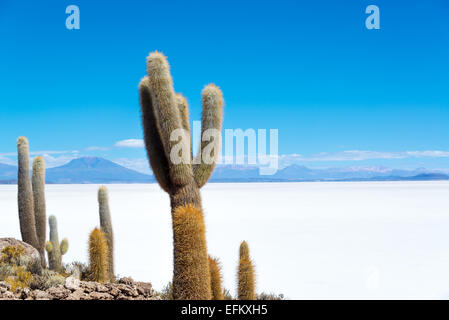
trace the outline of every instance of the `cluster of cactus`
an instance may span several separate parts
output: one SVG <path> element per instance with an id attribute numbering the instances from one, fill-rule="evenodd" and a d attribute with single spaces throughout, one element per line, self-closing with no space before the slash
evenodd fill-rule
<path id="1" fill-rule="evenodd" d="M 56 217 L 52 215 L 49 217 L 50 235 L 50 241 L 47 242 L 45 248 L 48 254 L 49 266 L 50 269 L 57 272 L 61 272 L 62 268 L 62 257 L 68 250 L 69 243 L 65 237 L 60 243 L 59 240 Z"/>
<path id="2" fill-rule="evenodd" d="M 146 149 L 154 175 L 162 189 L 168 193 L 170 197 L 173 226 L 174 254 L 173 297 L 181 300 L 196 299 L 207 300 L 211 298 L 210 275 L 203 213 L 200 193 L 200 189 L 208 180 L 212 174 L 219 154 L 220 142 L 215 136 L 211 142 L 202 141 L 196 161 L 191 163 L 192 158 L 191 139 L 187 100 L 181 95 L 175 93 L 168 63 L 166 57 L 158 52 L 152 52 L 147 59 L 147 76 L 142 79 L 139 86 L 141 109 Z M 202 135 L 210 129 L 214 129 L 221 133 L 223 114 L 223 99 L 221 90 L 213 84 L 205 86 L 202 92 Z M 212 161 L 202 161 L 203 151 L 212 147 L 211 155 Z M 173 154 L 181 157 L 182 161 L 172 161 Z M 178 133 L 178 140 L 172 138 L 174 133 Z"/>
<path id="3" fill-rule="evenodd" d="M 114 271 L 114 244 L 113 233 L 109 203 L 108 191 L 105 186 L 101 186 L 98 191 L 99 216 L 100 220 L 100 228 L 96 228 L 90 233 L 88 246 L 89 250 L 89 277 L 91 280 L 103 283 L 108 282 L 114 282 L 115 278 Z"/>
<path id="4" fill-rule="evenodd" d="M 33 162 L 33 170 L 32 183 L 30 177 L 29 152 L 29 147 L 28 140 L 24 137 L 19 137 L 17 142 L 18 158 L 18 203 L 20 226 L 22 240 L 37 249 L 40 255 L 42 267 L 46 267 L 44 250 L 46 237 L 46 215 L 45 192 L 45 163 L 42 157 L 36 157 Z"/>

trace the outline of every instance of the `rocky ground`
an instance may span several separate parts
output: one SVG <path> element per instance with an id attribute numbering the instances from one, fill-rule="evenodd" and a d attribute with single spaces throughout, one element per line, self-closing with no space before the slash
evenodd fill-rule
<path id="1" fill-rule="evenodd" d="M 150 283 L 136 282 L 129 278 L 122 278 L 116 283 L 110 283 L 102 284 L 95 282 L 91 282 L 81 281 L 73 277 L 67 277 L 64 285 L 52 287 L 44 291 L 40 290 L 31 290 L 28 288 L 22 289 L 18 289 L 14 292 L 10 292 L 11 286 L 5 282 L 0 282 L 0 300 L 160 300 L 160 297 L 154 291 Z"/>
<path id="2" fill-rule="evenodd" d="M 116 282 L 103 284 L 90 281 L 82 281 L 79 273 L 68 274 L 64 275 L 49 271 L 43 270 L 40 266 L 40 256 L 36 249 L 29 245 L 21 241 L 11 238 L 0 238 L 0 300 L 158 300 L 162 298 L 154 291 L 150 283 L 136 282 L 130 278 L 120 278 Z M 4 250 L 11 250 L 6 248 L 21 248 L 22 252 L 19 256 L 14 258 L 5 256 Z M 21 286 L 18 286 L 14 290 L 11 285 L 11 279 L 16 280 L 22 278 Z M 37 279 L 43 281 L 38 285 L 32 285 L 33 281 L 29 279 L 25 282 L 27 276 L 33 279 Z M 46 273 L 46 277 L 42 276 Z"/>

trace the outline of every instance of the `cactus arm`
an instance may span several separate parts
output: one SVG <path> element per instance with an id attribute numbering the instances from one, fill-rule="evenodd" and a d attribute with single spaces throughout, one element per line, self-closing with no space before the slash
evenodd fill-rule
<path id="1" fill-rule="evenodd" d="M 142 121 L 144 129 L 144 136 L 146 147 L 148 157 L 155 177 L 161 187 L 165 192 L 169 192 L 171 185 L 169 174 L 169 165 L 157 127 L 154 112 L 148 77 L 144 77 L 141 81 L 139 85 L 140 101 L 141 107 Z"/>
<path id="2" fill-rule="evenodd" d="M 210 84 L 203 89 L 202 94 L 202 117 L 201 142 L 196 161 L 193 169 L 195 181 L 200 189 L 208 181 L 212 174 L 220 154 L 221 144 L 221 133 L 223 118 L 223 108 L 224 102 L 221 90 L 213 84 Z M 216 135 L 208 136 L 211 134 L 210 129 L 214 129 Z"/>
<path id="3" fill-rule="evenodd" d="M 69 246 L 68 240 L 69 239 L 65 238 L 61 241 L 60 246 L 60 254 L 63 255 L 67 253 Z"/>
<path id="4" fill-rule="evenodd" d="M 36 232 L 36 225 L 34 211 L 34 205 L 30 175 L 29 152 L 28 140 L 24 137 L 19 137 L 17 142 L 18 156 L 18 203 L 20 226 L 21 235 L 23 241 L 33 246 L 34 248 L 39 249 L 39 244 Z"/>
<path id="5" fill-rule="evenodd" d="M 55 271 L 60 272 L 62 265 L 62 252 L 66 252 L 68 248 L 68 242 L 66 238 L 61 242 L 59 242 L 59 239 L 57 225 L 57 221 L 55 216 L 51 215 L 49 218 L 50 234 L 50 242 L 52 246 L 52 251 L 47 251 L 49 254 L 49 263 L 50 269 Z M 65 248 L 60 247 L 64 246 Z"/>
<path id="6" fill-rule="evenodd" d="M 189 111 L 188 104 L 186 99 L 182 94 L 178 93 L 176 95 L 176 101 L 180 112 L 181 118 L 182 127 L 183 127 L 186 137 L 186 139 L 189 143 L 190 155 L 191 161 L 192 159 L 191 137 L 191 133 L 189 119 Z"/>
<path id="7" fill-rule="evenodd" d="M 36 228 L 36 233 L 39 244 L 39 250 L 41 257 L 42 266 L 45 268 L 46 266 L 45 260 L 44 249 L 46 241 L 46 212 L 45 189 L 45 163 L 42 157 L 39 156 L 34 159 L 33 163 L 32 180 L 32 185 L 34 205 L 35 218 Z"/>
<path id="8" fill-rule="evenodd" d="M 193 174 L 190 162 L 190 150 L 188 149 L 190 145 L 182 129 L 181 115 L 177 105 L 169 66 L 168 62 L 165 56 L 158 52 L 152 52 L 147 59 L 147 71 L 148 75 L 150 92 L 152 97 L 154 114 L 159 133 L 168 162 L 171 182 L 174 188 L 181 188 L 193 182 Z M 180 163 L 174 163 L 172 155 L 174 150 L 178 150 L 180 146 L 185 151 L 181 156 Z M 180 136 L 180 140 L 176 141 L 172 141 L 172 134 L 176 133 Z"/>
<path id="9" fill-rule="evenodd" d="M 50 254 L 53 250 L 53 246 L 51 242 L 52 241 L 48 241 L 46 244 L 45 248 L 47 252 L 48 253 Z"/>

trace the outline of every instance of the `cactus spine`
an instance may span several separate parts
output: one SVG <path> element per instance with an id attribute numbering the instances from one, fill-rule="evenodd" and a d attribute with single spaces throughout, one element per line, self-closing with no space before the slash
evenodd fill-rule
<path id="1" fill-rule="evenodd" d="M 41 258 L 42 267 L 46 268 L 45 257 L 46 233 L 46 213 L 45 190 L 45 163 L 43 158 L 39 156 L 35 158 L 33 162 L 32 181 L 32 185 L 34 205 L 35 218 L 37 239 L 39 244 L 39 250 Z"/>
<path id="2" fill-rule="evenodd" d="M 97 282 L 104 283 L 109 281 L 108 262 L 108 252 L 107 241 L 104 233 L 100 229 L 96 228 L 90 233 L 89 239 L 89 269 L 91 280 Z"/>
<path id="3" fill-rule="evenodd" d="M 103 186 L 98 189 L 98 195 L 99 211 L 101 230 L 103 231 L 106 238 L 108 251 L 108 268 L 109 280 L 112 282 L 114 279 L 114 245 L 113 232 L 110 212 L 109 205 L 108 192 L 107 187 Z"/>
<path id="4" fill-rule="evenodd" d="M 205 228 L 203 216 L 200 209 L 191 205 L 177 207 L 173 213 L 174 249 L 174 269 L 173 288 L 176 299 L 202 300 L 205 296 L 209 300 L 211 296 L 210 279 L 205 232 Z"/>
<path id="5" fill-rule="evenodd" d="M 48 254 L 49 265 L 50 269 L 55 271 L 60 272 L 62 268 L 62 257 L 68 250 L 68 241 L 65 237 L 60 243 L 59 239 L 57 227 L 57 222 L 56 217 L 52 215 L 49 217 L 50 235 L 50 241 L 47 242 L 45 248 Z"/>
<path id="6" fill-rule="evenodd" d="M 155 176 L 162 189 L 168 193 L 170 197 L 174 235 L 174 262 L 173 293 L 174 299 L 196 299 L 207 300 L 211 298 L 210 285 L 210 279 L 204 223 L 199 189 L 205 184 L 212 174 L 219 152 L 220 138 L 211 136 L 213 149 L 210 144 L 201 143 L 200 149 L 194 165 L 191 162 L 192 155 L 190 138 L 187 101 L 180 94 L 175 95 L 169 65 L 165 56 L 158 52 L 152 52 L 147 59 L 147 70 L 148 76 L 143 78 L 139 85 L 141 108 L 145 142 L 149 160 Z M 202 131 L 215 128 L 219 135 L 222 126 L 223 114 L 222 108 L 224 103 L 221 90 L 216 86 L 211 84 L 203 88 L 202 97 L 203 110 L 202 115 Z M 203 151 L 210 151 L 211 161 L 203 162 Z M 181 161 L 172 161 L 174 156 L 180 156 Z M 199 239 L 199 243 L 188 241 L 190 239 Z M 182 263 L 187 256 L 189 263 Z M 198 266 L 199 270 L 195 270 L 192 266 Z M 178 140 L 171 139 L 174 134 Z"/>
<path id="7" fill-rule="evenodd" d="M 36 231 L 36 227 L 33 198 L 30 174 L 29 151 L 28 140 L 24 137 L 19 137 L 17 142 L 18 156 L 18 203 L 20 226 L 21 235 L 23 241 L 31 245 L 35 248 L 39 250 L 39 244 Z"/>
<path id="8" fill-rule="evenodd" d="M 224 300 L 222 285 L 222 280 L 220 264 L 218 260 L 209 256 L 209 266 L 211 282 L 211 288 L 212 300 Z"/>
<path id="9" fill-rule="evenodd" d="M 252 262 L 250 258 L 249 249 L 247 242 L 243 241 L 240 246 L 239 256 L 240 256 L 239 262 L 238 273 L 238 300 L 256 300 L 255 287 L 255 278 L 254 267 Z"/>

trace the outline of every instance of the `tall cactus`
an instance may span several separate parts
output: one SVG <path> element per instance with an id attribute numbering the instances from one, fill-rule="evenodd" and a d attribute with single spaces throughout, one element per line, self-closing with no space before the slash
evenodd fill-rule
<path id="1" fill-rule="evenodd" d="M 174 255 L 173 295 L 175 299 L 198 299 L 207 300 L 211 298 L 210 279 L 205 232 L 200 193 L 199 189 L 205 184 L 212 174 L 217 159 L 219 155 L 220 139 L 216 136 L 211 137 L 209 143 L 202 142 L 195 163 L 191 163 L 192 156 L 189 127 L 187 100 L 179 94 L 175 95 L 169 65 L 165 56 L 158 52 L 152 52 L 147 59 L 147 76 L 142 79 L 139 85 L 141 108 L 145 142 L 149 160 L 155 176 L 162 189 L 168 193 L 170 197 L 173 225 Z M 202 90 L 202 133 L 211 128 L 221 132 L 223 116 L 223 99 L 221 90 L 211 83 Z M 211 151 L 209 155 L 210 161 L 203 161 L 203 152 Z M 199 243 L 193 243 L 184 239 L 198 239 Z"/>
<path id="2" fill-rule="evenodd" d="M 250 258 L 249 249 L 247 242 L 243 241 L 240 246 L 239 255 L 238 280 L 238 300 L 256 300 L 255 287 L 255 278 L 254 267 L 252 262 Z"/>
<path id="3" fill-rule="evenodd" d="M 24 137 L 19 137 L 17 142 L 18 156 L 18 203 L 20 226 L 21 235 L 23 241 L 33 246 L 34 248 L 39 249 L 39 242 L 37 236 L 33 197 L 30 172 L 29 151 L 28 140 Z"/>
<path id="4" fill-rule="evenodd" d="M 68 250 L 68 241 L 65 237 L 60 243 L 59 239 L 57 227 L 57 222 L 56 217 L 52 215 L 49 217 L 50 235 L 50 241 L 47 242 L 45 247 L 48 254 L 49 265 L 50 269 L 55 271 L 60 272 L 62 268 L 62 257 Z"/>
<path id="5" fill-rule="evenodd" d="M 209 265 L 211 282 L 211 286 L 212 300 L 224 300 L 222 285 L 222 278 L 220 265 L 219 260 L 215 258 L 209 257 Z"/>
<path id="6" fill-rule="evenodd" d="M 42 267 L 46 268 L 45 257 L 46 233 L 46 213 L 45 190 L 45 163 L 43 158 L 39 156 L 35 158 L 33 162 L 32 181 L 32 185 L 34 204 L 35 222 L 37 238 L 39 245 L 38 251 L 39 251 L 41 258 Z"/>
<path id="7" fill-rule="evenodd" d="M 104 233 L 99 228 L 95 228 L 91 233 L 89 237 L 89 267 L 90 279 L 97 282 L 104 283 L 109 281 L 108 262 L 108 250 L 106 237 Z"/>
<path id="8" fill-rule="evenodd" d="M 100 222 L 101 228 L 105 235 L 107 243 L 108 251 L 108 269 L 109 279 L 111 282 L 115 279 L 114 272 L 114 245 L 113 232 L 110 211 L 109 206 L 108 191 L 105 186 L 101 186 L 98 191 L 99 214 L 100 218 Z"/>

